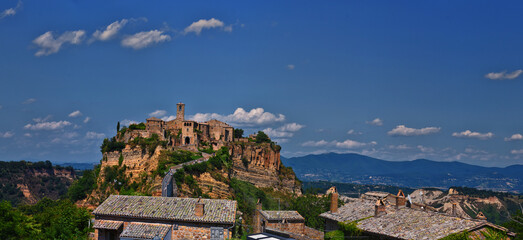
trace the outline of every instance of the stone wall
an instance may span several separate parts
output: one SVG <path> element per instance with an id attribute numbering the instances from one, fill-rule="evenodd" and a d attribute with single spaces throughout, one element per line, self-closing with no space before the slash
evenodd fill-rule
<path id="1" fill-rule="evenodd" d="M 288 222 L 284 223 L 280 222 L 267 222 L 267 220 L 265 226 L 270 228 L 277 229 L 282 231 L 294 233 L 299 234 L 303 234 L 304 232 L 304 226 L 305 228 L 304 222 Z"/>
<path id="2" fill-rule="evenodd" d="M 172 231 L 172 239 L 174 240 L 181 239 L 179 240 L 186 239 L 195 239 L 210 240 L 211 238 L 211 231 L 210 227 L 201 226 L 189 225 L 179 225 L 177 230 Z M 224 227 L 224 240 L 229 238 L 232 237 L 232 232 Z"/>
<path id="3" fill-rule="evenodd" d="M 122 165 L 126 165 L 126 175 L 134 180 L 138 180 L 141 173 L 144 172 L 148 173 L 157 169 L 159 156 L 162 150 L 164 150 L 163 147 L 159 146 L 156 149 L 154 153 L 150 154 L 147 152 L 142 150 L 139 146 L 132 148 L 128 145 L 122 151 L 123 160 Z M 104 157 L 101 164 L 102 169 L 108 166 L 113 166 L 119 164 L 120 152 L 115 151 L 113 152 L 104 153 Z"/>
<path id="4" fill-rule="evenodd" d="M 319 239 L 324 239 L 324 232 L 305 226 L 304 229 L 304 235 L 308 236 L 309 238 L 316 239 L 321 240 Z"/>

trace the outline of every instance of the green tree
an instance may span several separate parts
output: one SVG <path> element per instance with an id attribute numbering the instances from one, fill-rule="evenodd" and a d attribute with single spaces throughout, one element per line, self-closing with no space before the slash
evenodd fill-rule
<path id="1" fill-rule="evenodd" d="M 87 194 L 93 190 L 95 186 L 96 181 L 96 177 L 94 171 L 92 170 L 85 170 L 83 173 L 82 177 L 74 181 L 70 188 L 69 187 L 67 195 L 71 201 L 75 202 L 83 199 L 86 198 Z"/>
<path id="2" fill-rule="evenodd" d="M 45 197 L 35 205 L 22 207 L 22 210 L 29 215 L 33 215 L 34 219 L 41 225 L 41 234 L 36 239 L 86 239 L 90 229 L 89 227 L 90 215 L 87 209 L 78 207 L 69 200 L 67 199 L 54 201 Z"/>
<path id="3" fill-rule="evenodd" d="M 122 165 L 124 158 L 122 152 L 120 152 L 120 154 L 118 164 L 120 167 Z"/>
<path id="4" fill-rule="evenodd" d="M 121 131 L 120 130 L 120 123 L 118 120 L 117 127 L 117 132 Z"/>
<path id="5" fill-rule="evenodd" d="M 34 239 L 38 237 L 40 232 L 40 227 L 31 216 L 27 216 L 22 213 L 17 209 L 11 206 L 10 202 L 6 201 L 0 201 L 0 239 Z"/>
<path id="6" fill-rule="evenodd" d="M 244 130 L 242 129 L 237 128 L 239 129 L 234 129 L 234 137 L 235 139 L 242 138 L 244 133 Z"/>
<path id="7" fill-rule="evenodd" d="M 319 197 L 316 195 L 311 194 L 307 194 L 296 198 L 292 202 L 290 208 L 295 210 L 299 212 L 305 219 L 305 224 L 310 227 L 317 229 L 323 229 L 325 224 L 325 220 L 318 215 L 329 210 L 330 204 L 330 200 L 329 196 Z"/>
<path id="8" fill-rule="evenodd" d="M 256 143 L 269 143 L 271 142 L 270 139 L 267 134 L 266 134 L 262 131 L 258 131 L 256 138 Z"/>

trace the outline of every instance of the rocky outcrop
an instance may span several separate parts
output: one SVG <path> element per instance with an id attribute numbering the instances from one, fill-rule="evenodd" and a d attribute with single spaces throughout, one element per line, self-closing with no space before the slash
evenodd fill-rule
<path id="1" fill-rule="evenodd" d="M 468 196 L 460 193 L 455 188 L 451 188 L 446 192 L 434 189 L 419 189 L 410 194 L 412 201 L 418 203 L 434 207 L 437 211 L 451 215 L 454 215 L 465 218 L 476 218 L 477 215 L 484 207 L 491 206 L 500 211 L 506 207 L 504 203 L 496 196 L 492 196 L 484 198 Z"/>
<path id="2" fill-rule="evenodd" d="M 274 190 L 283 191 L 296 194 L 301 195 L 301 188 L 300 184 L 297 180 L 295 174 L 288 168 L 284 167 L 281 163 L 279 150 L 273 149 L 275 146 L 268 143 L 261 144 L 240 142 L 236 142 L 229 145 L 233 161 L 232 176 L 240 180 L 249 182 L 260 188 L 273 188 Z"/>
<path id="3" fill-rule="evenodd" d="M 199 176 L 195 176 L 195 178 L 199 185 L 202 190 L 203 193 L 211 197 L 211 198 L 220 199 L 227 199 L 232 198 L 232 193 L 230 188 L 228 184 L 223 182 L 219 181 L 212 177 L 210 173 L 206 172 L 207 173 L 204 173 Z M 223 172 L 223 177 L 227 177 L 227 173 Z"/>

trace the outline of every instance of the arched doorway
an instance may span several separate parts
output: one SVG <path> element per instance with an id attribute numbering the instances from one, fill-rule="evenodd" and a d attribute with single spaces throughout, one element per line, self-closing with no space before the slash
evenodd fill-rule
<path id="1" fill-rule="evenodd" d="M 191 144 L 190 143 L 190 137 L 186 137 L 185 140 L 185 145 Z"/>

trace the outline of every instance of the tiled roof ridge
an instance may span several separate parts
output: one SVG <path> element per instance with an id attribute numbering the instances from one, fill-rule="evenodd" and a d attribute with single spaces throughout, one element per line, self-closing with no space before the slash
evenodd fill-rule
<path id="1" fill-rule="evenodd" d="M 205 205 L 205 214 L 199 217 L 194 214 L 194 206 L 198 198 L 157 197 L 148 196 L 111 195 L 99 206 L 92 213 L 99 216 L 126 217 L 144 219 L 154 219 L 178 221 L 190 222 L 213 223 L 221 223 L 230 224 L 234 222 L 238 203 L 234 200 L 220 199 L 201 199 Z"/>

